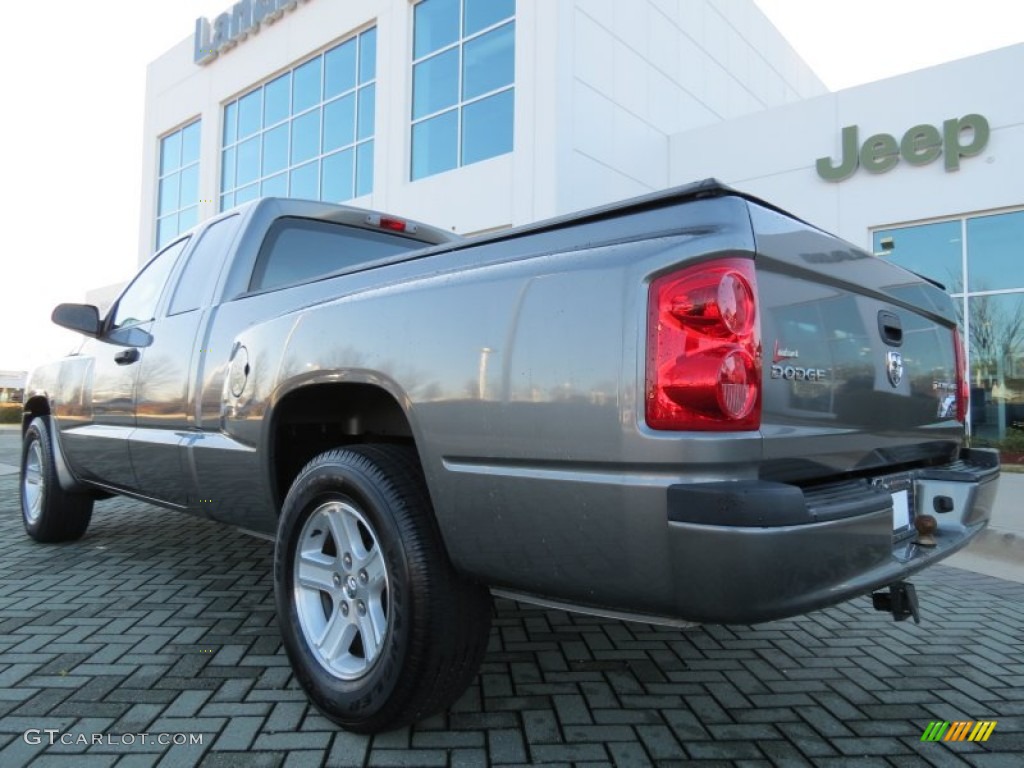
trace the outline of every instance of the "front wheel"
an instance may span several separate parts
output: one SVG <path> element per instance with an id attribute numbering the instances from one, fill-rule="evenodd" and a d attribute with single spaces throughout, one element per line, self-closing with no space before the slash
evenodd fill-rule
<path id="1" fill-rule="evenodd" d="M 489 634 L 491 603 L 487 589 L 458 575 L 451 566 L 438 531 L 422 471 L 414 451 L 399 445 L 369 445 L 329 451 L 313 459 L 300 473 L 287 494 L 279 523 L 275 556 L 275 589 L 278 618 L 283 641 L 297 678 L 315 705 L 331 720 L 352 731 L 370 733 L 397 728 L 449 707 L 471 682 L 483 658 Z"/>
<path id="2" fill-rule="evenodd" d="M 93 501 L 90 496 L 66 492 L 59 484 L 53 446 L 47 423 L 42 417 L 36 417 L 29 425 L 24 435 L 22 448 L 20 482 L 20 503 L 26 532 L 35 540 L 48 543 L 77 540 L 83 536 L 91 520 Z"/>

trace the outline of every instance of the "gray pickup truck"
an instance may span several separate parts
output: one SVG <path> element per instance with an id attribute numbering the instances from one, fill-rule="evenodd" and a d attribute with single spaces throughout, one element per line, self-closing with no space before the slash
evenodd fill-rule
<path id="1" fill-rule="evenodd" d="M 278 626 L 297 677 L 314 703 L 341 726 L 366 733 L 397 727 L 448 707 L 472 680 L 487 647 L 492 593 L 549 606 L 656 623 L 751 623 L 794 615 L 873 593 L 875 608 L 918 618 L 909 575 L 963 547 L 988 523 L 1000 467 L 995 453 L 964 447 L 967 386 L 954 304 L 941 287 L 849 245 L 769 205 L 710 180 L 607 207 L 470 240 L 389 215 L 306 201 L 266 198 L 216 216 L 162 250 L 145 266 L 102 320 L 94 306 L 60 305 L 53 320 L 88 337 L 78 353 L 33 372 L 26 394 L 21 496 L 25 528 L 39 542 L 74 540 L 85 534 L 95 499 L 118 493 L 274 537 Z"/>

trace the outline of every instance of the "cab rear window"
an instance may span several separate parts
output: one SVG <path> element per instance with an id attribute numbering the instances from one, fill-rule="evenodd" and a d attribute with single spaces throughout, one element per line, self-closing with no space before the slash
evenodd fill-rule
<path id="1" fill-rule="evenodd" d="M 261 247 L 249 286 L 249 292 L 263 291 L 311 281 L 340 271 L 425 246 L 423 242 L 398 235 L 312 219 L 284 217 L 273 224 Z"/>

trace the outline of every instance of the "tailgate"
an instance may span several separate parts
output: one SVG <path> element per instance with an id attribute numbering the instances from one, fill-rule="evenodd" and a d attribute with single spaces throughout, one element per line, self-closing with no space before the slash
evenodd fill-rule
<path id="1" fill-rule="evenodd" d="M 757 246 L 757 268 L 764 366 L 762 421 L 765 460 L 760 474 L 765 479 L 799 481 L 853 472 L 915 467 L 954 460 L 964 429 L 956 419 L 957 359 L 954 332 L 957 321 L 953 302 L 943 290 L 919 277 L 800 222 L 752 203 L 750 207 Z"/>

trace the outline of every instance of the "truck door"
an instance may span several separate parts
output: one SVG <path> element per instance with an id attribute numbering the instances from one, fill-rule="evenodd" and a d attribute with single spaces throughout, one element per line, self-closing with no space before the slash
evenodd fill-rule
<path id="1" fill-rule="evenodd" d="M 140 492 L 155 499 L 183 507 L 198 504 L 186 449 L 196 427 L 195 384 L 200 360 L 205 351 L 199 348 L 200 330 L 208 316 L 217 278 L 241 218 L 234 214 L 213 222 L 202 232 L 171 279 L 165 303 L 151 327 L 153 342 L 142 352 L 141 369 L 136 389 L 135 412 L 136 428 L 130 439 L 130 452 Z"/>
<path id="2" fill-rule="evenodd" d="M 135 400 L 142 348 L 121 346 L 108 343 L 102 338 L 86 342 L 79 356 L 88 360 L 92 365 L 83 366 L 84 376 L 79 396 L 83 406 L 76 417 L 68 421 L 62 433 L 63 446 L 71 467 L 84 478 L 119 488 L 138 490 L 128 446 L 131 434 L 135 428 Z M 184 238 L 173 243 L 154 257 L 138 274 L 114 304 L 104 324 L 105 333 L 118 328 L 136 327 L 150 332 L 168 277 L 188 240 Z"/>

